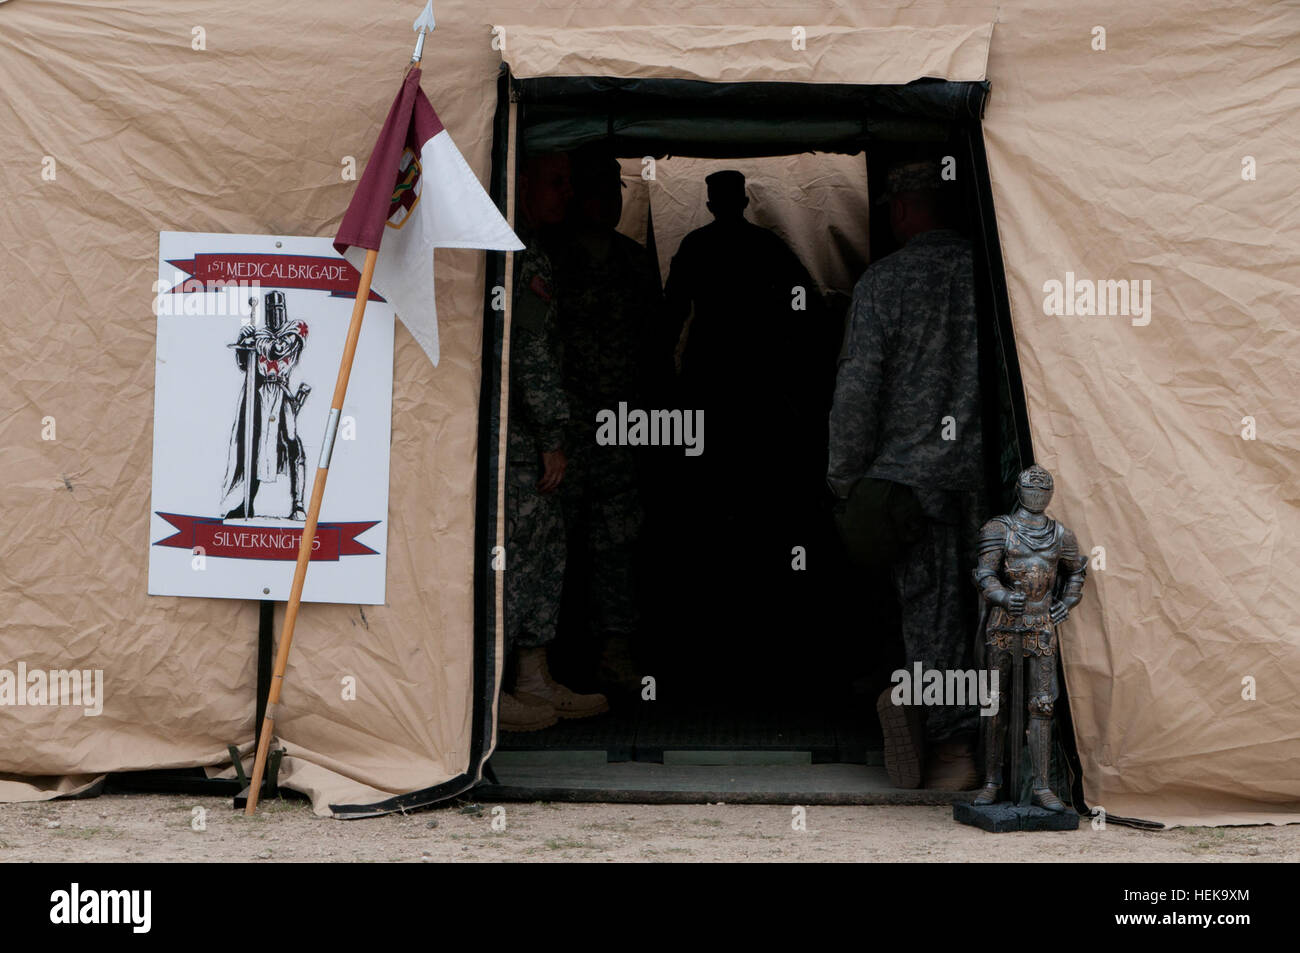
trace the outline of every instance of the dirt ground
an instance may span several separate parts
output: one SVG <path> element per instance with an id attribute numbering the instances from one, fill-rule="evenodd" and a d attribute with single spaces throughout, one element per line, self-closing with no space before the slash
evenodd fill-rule
<path id="1" fill-rule="evenodd" d="M 316 818 L 303 801 L 269 801 L 253 819 L 231 810 L 230 800 L 169 795 L 110 795 L 91 800 L 0 805 L 0 861 L 423 862 L 502 861 L 627 862 L 788 861 L 792 862 L 901 861 L 1177 862 L 1300 861 L 1300 827 L 1179 828 L 1163 832 L 1143 832 L 1112 824 L 1095 831 L 1086 820 L 1078 832 L 993 835 L 954 823 L 949 807 L 806 807 L 806 830 L 796 830 L 794 807 L 745 805 L 497 804 L 465 802 L 405 815 L 350 821 Z"/>

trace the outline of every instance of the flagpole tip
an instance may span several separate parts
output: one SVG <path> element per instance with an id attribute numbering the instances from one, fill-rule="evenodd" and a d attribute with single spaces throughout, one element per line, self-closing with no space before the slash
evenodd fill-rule
<path id="1" fill-rule="evenodd" d="M 418 33 L 415 49 L 412 55 L 411 64 L 417 64 L 422 60 L 424 42 L 427 33 L 435 29 L 436 25 L 434 17 L 432 0 L 428 0 L 424 9 L 413 23 L 413 30 Z"/>
<path id="2" fill-rule="evenodd" d="M 413 23 L 413 31 L 420 32 L 423 30 L 432 31 L 436 25 L 434 16 L 432 0 L 428 0 L 423 10 Z"/>

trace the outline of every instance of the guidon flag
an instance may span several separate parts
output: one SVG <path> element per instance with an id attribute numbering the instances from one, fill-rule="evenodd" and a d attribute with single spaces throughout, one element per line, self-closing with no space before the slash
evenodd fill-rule
<path id="1" fill-rule="evenodd" d="M 378 252 L 371 286 L 392 304 L 399 317 L 436 366 L 439 358 L 438 328 L 434 297 L 433 249 L 445 247 L 517 251 L 524 247 L 493 203 L 458 150 L 420 87 L 421 69 L 410 69 L 387 117 L 333 244 L 336 250 L 360 272 L 368 249 Z"/>

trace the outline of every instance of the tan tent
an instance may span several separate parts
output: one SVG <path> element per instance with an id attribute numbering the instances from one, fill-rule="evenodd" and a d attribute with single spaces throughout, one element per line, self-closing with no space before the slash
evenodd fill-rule
<path id="1" fill-rule="evenodd" d="M 1280 823 L 1300 819 L 1300 529 L 1295 487 L 1300 429 L 1293 303 L 1300 280 L 1300 239 L 1293 223 L 1300 112 L 1299 15 L 1290 5 L 1001 2 L 997 4 L 707 3 L 441 2 L 426 51 L 424 87 L 473 169 L 513 213 L 505 167 L 515 158 L 508 106 L 498 109 L 500 62 L 533 90 L 601 96 L 601 79 L 694 82 L 704 97 L 726 84 L 812 84 L 866 116 L 856 129 L 823 128 L 821 142 L 876 134 L 881 115 L 977 119 L 985 81 L 990 91 L 975 145 L 985 155 L 1005 287 L 996 289 L 1014 337 L 1033 453 L 1058 476 L 1054 512 L 1104 555 L 1063 650 L 1086 801 L 1111 813 L 1174 823 Z M 98 718 L 65 709 L 0 710 L 0 799 L 41 799 L 84 789 L 109 772 L 201 766 L 229 770 L 226 744 L 252 741 L 259 609 L 250 603 L 146 596 L 154 347 L 151 290 L 160 230 L 332 236 L 354 187 L 339 174 L 347 155 L 364 162 L 410 52 L 412 4 L 291 0 L 274 6 L 150 0 L 104 8 L 59 0 L 13 0 L 0 7 L 3 322 L 0 666 L 104 669 L 106 702 Z M 443 358 L 435 369 L 404 328 L 397 331 L 386 606 L 305 606 L 276 729 L 286 755 L 280 783 L 310 795 L 320 815 L 377 812 L 451 796 L 476 783 L 495 740 L 492 699 L 501 668 L 501 592 L 487 554 L 501 536 L 499 481 L 508 316 L 485 310 L 485 292 L 506 258 L 450 249 L 436 258 Z M 1077 278 L 1150 281 L 1150 321 L 1044 314 L 1044 284 Z M 365 686 L 355 702 L 338 703 L 341 673 Z M 816 215 L 791 225 L 814 248 Z"/>

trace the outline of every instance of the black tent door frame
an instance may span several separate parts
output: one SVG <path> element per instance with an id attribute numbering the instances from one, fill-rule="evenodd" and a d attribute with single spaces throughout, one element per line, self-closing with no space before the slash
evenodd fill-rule
<path id="1" fill-rule="evenodd" d="M 947 127 L 949 142 L 958 144 L 974 188 L 967 191 L 976 262 L 976 284 L 980 313 L 993 319 L 979 322 L 983 380 L 997 380 L 1009 392 L 1018 470 L 1034 460 L 981 122 L 990 88 L 989 83 L 956 83 L 926 79 L 902 86 L 832 86 L 790 83 L 714 83 L 680 80 L 631 80 L 602 77 L 552 77 L 517 80 L 501 65 L 492 153 L 491 196 L 504 215 L 511 131 L 523 141 L 523 116 L 512 131 L 509 105 L 552 107 L 605 116 L 603 131 L 589 138 L 618 139 L 617 114 L 639 111 L 662 118 L 669 111 L 725 113 L 750 118 L 804 116 L 823 121 L 819 128 L 830 130 L 830 141 L 791 148 L 785 154 L 812 151 L 867 151 L 871 142 L 933 138 L 937 129 Z M 498 685 L 487 674 L 495 670 L 495 592 L 490 567 L 498 483 L 505 462 L 497 458 L 504 313 L 494 309 L 494 289 L 505 286 L 505 253 L 490 252 L 486 276 L 478 460 L 475 586 L 475 704 L 470 772 L 481 769 L 494 739 L 489 714 L 494 708 Z M 1059 703 L 1061 736 L 1073 776 L 1075 801 L 1082 804 L 1081 774 L 1063 678 Z M 992 500 L 1010 502 L 1005 478 L 996 460 L 986 453 L 986 472 Z M 985 426 L 997 424 L 997 388 L 984 389 Z M 856 125 L 858 150 L 844 148 L 856 144 L 843 130 Z M 667 154 L 661 142 L 658 149 L 635 150 L 640 154 Z M 640 141 L 632 128 L 624 143 Z M 458 780 L 438 786 L 446 791 Z"/>

